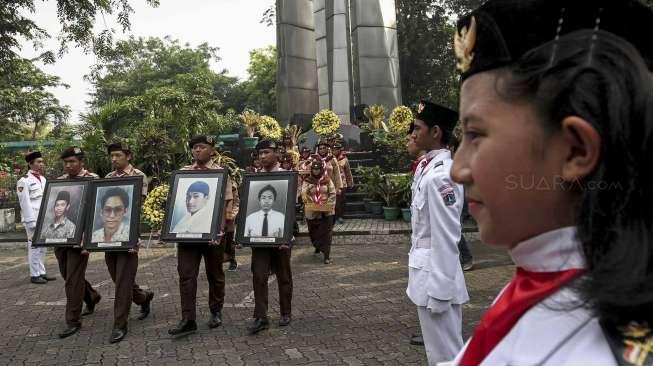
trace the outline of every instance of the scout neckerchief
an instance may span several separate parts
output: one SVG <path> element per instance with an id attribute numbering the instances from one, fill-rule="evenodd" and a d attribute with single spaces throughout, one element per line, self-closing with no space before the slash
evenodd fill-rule
<path id="1" fill-rule="evenodd" d="M 536 272 L 517 267 L 516 274 L 497 300 L 484 315 L 474 332 L 470 342 L 460 362 L 460 366 L 475 366 L 480 364 L 485 358 L 512 328 L 522 316 L 532 307 L 581 275 L 585 271 L 581 269 L 571 269 L 558 272 Z"/>
<path id="2" fill-rule="evenodd" d="M 314 199 L 314 203 L 318 205 L 322 204 L 321 190 L 321 186 L 328 176 L 327 171 L 326 163 L 322 160 L 322 165 L 323 174 L 317 180 L 312 174 L 306 179 L 310 178 L 309 182 L 312 180 L 316 180 L 315 183 L 316 189 L 315 187 Z"/>

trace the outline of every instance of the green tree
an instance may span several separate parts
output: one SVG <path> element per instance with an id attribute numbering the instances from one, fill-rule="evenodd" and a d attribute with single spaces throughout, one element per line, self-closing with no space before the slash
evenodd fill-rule
<path id="1" fill-rule="evenodd" d="M 28 60 L 17 58 L 8 61 L 0 66 L 0 141 L 6 141 L 28 137 L 34 139 L 43 137 L 51 128 L 60 128 L 65 122 L 69 114 L 69 109 L 60 105 L 60 103 L 48 89 L 62 85 L 58 78 L 44 73 Z"/>
<path id="2" fill-rule="evenodd" d="M 247 107 L 256 111 L 261 114 L 270 115 L 276 115 L 276 86 L 277 64 L 277 55 L 275 46 L 269 46 L 267 47 L 250 51 L 250 57 L 249 66 L 247 70 L 249 74 L 249 79 L 243 82 L 243 87 L 247 100 Z"/>
<path id="3" fill-rule="evenodd" d="M 217 59 L 217 49 L 204 44 L 194 47 L 182 45 L 177 40 L 152 38 L 147 40 L 131 38 L 117 43 L 112 49 L 102 55 L 99 63 L 94 66 L 88 77 L 94 87 L 91 104 L 92 112 L 84 116 L 85 124 L 103 130 L 105 140 L 123 140 L 133 145 L 139 161 L 147 161 L 147 168 L 159 179 L 166 179 L 166 174 L 188 160 L 189 152 L 185 143 L 192 135 L 201 134 L 213 135 L 232 132 L 237 129 L 236 115 L 226 107 L 220 98 L 227 95 L 233 98 L 231 90 L 239 90 L 238 79 L 226 75 L 225 69 L 218 74 L 210 69 L 210 62 Z"/>
<path id="4" fill-rule="evenodd" d="M 403 100 L 407 103 L 415 103 L 421 99 L 428 99 L 434 102 L 453 107 L 457 105 L 458 93 L 458 77 L 455 71 L 455 61 L 452 42 L 455 28 L 453 19 L 457 19 L 458 15 L 478 6 L 484 1 L 480 0 L 453 0 L 449 1 L 433 0 L 396 0 L 400 66 Z"/>

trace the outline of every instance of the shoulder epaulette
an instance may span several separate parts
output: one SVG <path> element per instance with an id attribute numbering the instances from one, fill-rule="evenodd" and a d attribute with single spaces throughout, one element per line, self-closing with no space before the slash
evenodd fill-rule
<path id="1" fill-rule="evenodd" d="M 602 326 L 604 333 L 617 362 L 621 366 L 653 366 L 653 332 L 647 323 L 640 323 L 632 322 L 626 326 L 615 329 Z"/>

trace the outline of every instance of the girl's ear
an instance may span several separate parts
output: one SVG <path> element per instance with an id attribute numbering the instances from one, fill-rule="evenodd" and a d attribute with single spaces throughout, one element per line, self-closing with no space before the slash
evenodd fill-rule
<path id="1" fill-rule="evenodd" d="M 573 116 L 563 118 L 561 132 L 564 145 L 566 149 L 566 159 L 563 166 L 562 173 L 563 180 L 568 181 L 580 181 L 592 172 L 597 165 L 600 157 L 601 145 L 601 138 L 597 130 L 587 121 L 579 117 Z"/>

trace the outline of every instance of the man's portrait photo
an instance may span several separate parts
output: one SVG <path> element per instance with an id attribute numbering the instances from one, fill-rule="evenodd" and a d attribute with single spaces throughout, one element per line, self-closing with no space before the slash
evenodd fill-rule
<path id="1" fill-rule="evenodd" d="M 93 243 L 128 242 L 130 234 L 130 221 L 131 205 L 133 194 L 133 185 L 124 185 L 122 186 L 105 186 L 97 188 L 95 207 L 94 223 L 91 241 Z"/>
<path id="2" fill-rule="evenodd" d="M 43 217 L 38 236 L 39 241 L 46 241 L 51 242 L 60 239 L 64 243 L 71 239 L 75 238 L 81 213 L 82 197 L 86 185 L 67 185 L 52 185 L 46 194 Z"/>
<path id="3" fill-rule="evenodd" d="M 286 202 L 287 204 L 288 180 L 274 180 L 272 181 L 256 181 L 250 183 L 248 198 L 247 213 L 243 237 L 275 237 L 280 238 L 284 236 Z"/>
<path id="4" fill-rule="evenodd" d="M 178 183 L 173 214 L 170 226 L 170 233 L 211 233 L 211 227 L 213 218 L 215 199 L 218 183 L 218 179 L 202 178 L 180 178 Z"/>

